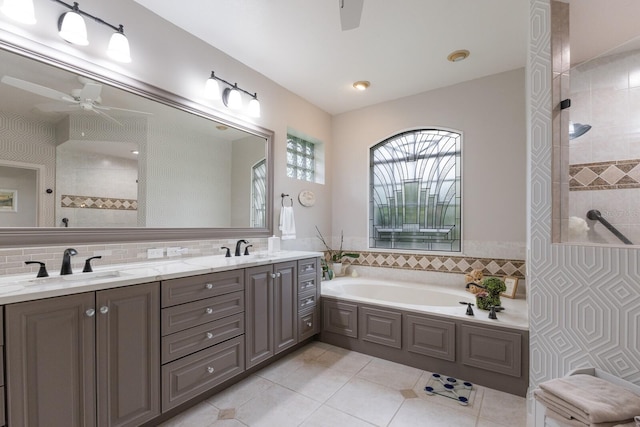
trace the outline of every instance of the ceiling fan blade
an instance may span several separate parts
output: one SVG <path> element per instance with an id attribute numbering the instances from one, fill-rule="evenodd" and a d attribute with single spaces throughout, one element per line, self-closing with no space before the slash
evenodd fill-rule
<path id="1" fill-rule="evenodd" d="M 363 8 L 364 0 L 339 0 L 340 14 L 341 26 L 343 31 L 351 30 L 359 27 Z"/>
<path id="2" fill-rule="evenodd" d="M 120 122 L 111 116 L 106 113 L 95 108 L 90 109 L 93 111 L 97 114 L 105 118 L 106 119 L 111 121 L 123 127 L 124 125 Z"/>
<path id="3" fill-rule="evenodd" d="M 0 80 L 2 83 L 48 98 L 70 102 L 75 102 L 75 100 L 67 94 L 56 90 L 27 81 L 6 75 L 4 75 Z"/>
<path id="4" fill-rule="evenodd" d="M 34 105 L 38 110 L 44 112 L 66 112 L 78 110 L 80 108 L 79 104 L 65 104 L 48 103 L 44 104 L 40 104 Z"/>
<path id="5" fill-rule="evenodd" d="M 78 96 L 80 100 L 96 100 L 100 96 L 102 89 L 102 84 L 92 83 L 88 82 L 90 83 L 85 83 L 84 87 L 83 87 Z"/>
<path id="6" fill-rule="evenodd" d="M 153 115 L 153 113 L 146 112 L 142 111 L 128 109 L 113 107 L 96 104 L 94 104 L 93 108 L 96 109 L 107 111 L 119 111 L 136 114 L 149 115 Z"/>

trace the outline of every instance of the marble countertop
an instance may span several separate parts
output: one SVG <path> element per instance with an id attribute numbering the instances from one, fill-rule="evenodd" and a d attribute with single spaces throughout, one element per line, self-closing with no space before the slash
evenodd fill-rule
<path id="1" fill-rule="evenodd" d="M 34 273 L 24 275 L 4 276 L 0 277 L 0 305 L 5 304 L 106 289 L 210 273 L 275 263 L 322 256 L 322 252 L 292 251 L 281 251 L 273 254 L 257 253 L 249 256 L 233 257 L 228 258 L 221 255 L 200 257 L 188 257 L 176 259 L 163 259 L 159 261 L 108 265 L 100 267 L 94 267 L 93 273 L 85 273 L 79 272 L 64 276 L 54 275 L 44 278 L 36 278 Z"/>

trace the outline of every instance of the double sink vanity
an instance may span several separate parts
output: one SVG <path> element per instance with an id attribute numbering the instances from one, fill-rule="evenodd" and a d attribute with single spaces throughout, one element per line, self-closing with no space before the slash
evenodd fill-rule
<path id="1" fill-rule="evenodd" d="M 179 411 L 191 401 L 211 394 L 233 383 L 244 374 L 264 366 L 319 332 L 320 253 L 291 251 L 270 255 L 255 255 L 227 258 L 219 256 L 190 258 L 169 262 L 122 265 L 92 272 L 41 278 L 21 276 L 0 278 L 0 346 L 0 372 L 6 372 L 6 378 L 0 378 L 0 425 L 18 426 L 35 425 L 62 426 L 125 426 L 154 425 Z"/>

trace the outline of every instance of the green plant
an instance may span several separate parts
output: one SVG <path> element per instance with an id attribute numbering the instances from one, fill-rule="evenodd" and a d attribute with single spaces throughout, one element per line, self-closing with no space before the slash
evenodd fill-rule
<path id="1" fill-rule="evenodd" d="M 476 295 L 476 303 L 479 309 L 488 310 L 492 306 L 500 306 L 501 302 L 500 297 L 500 293 L 506 291 L 506 286 L 503 280 L 495 277 L 485 278 L 482 284 L 485 290 L 477 294 Z"/>
<path id="2" fill-rule="evenodd" d="M 323 244 L 325 246 L 329 261 L 336 263 L 341 263 L 345 257 L 357 259 L 360 255 L 359 253 L 345 252 L 343 250 L 343 231 L 341 230 L 340 246 L 338 250 L 331 249 L 325 240 L 317 226 L 316 225 L 317 236 Z"/>

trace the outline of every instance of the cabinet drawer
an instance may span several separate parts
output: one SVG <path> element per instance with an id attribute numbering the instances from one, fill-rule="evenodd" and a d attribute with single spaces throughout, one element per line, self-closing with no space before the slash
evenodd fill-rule
<path id="1" fill-rule="evenodd" d="M 318 333 L 319 333 L 319 310 L 315 308 L 311 310 L 300 314 L 299 319 L 299 325 L 298 329 L 299 333 L 299 341 L 302 341 Z"/>
<path id="2" fill-rule="evenodd" d="M 402 316 L 400 312 L 396 312 L 369 307 L 360 307 L 358 324 L 360 329 L 359 333 L 362 340 L 384 345 L 400 349 L 402 346 L 401 331 L 401 323 Z"/>
<path id="3" fill-rule="evenodd" d="M 299 276 L 298 287 L 298 294 L 309 293 L 316 293 L 317 285 L 317 276 L 312 275 Z"/>
<path id="4" fill-rule="evenodd" d="M 334 333 L 354 338 L 357 338 L 358 326 L 358 315 L 357 317 L 358 307 L 356 304 L 352 304 L 334 301 L 329 301 L 323 298 L 323 310 L 322 317 L 323 331 Z"/>
<path id="5" fill-rule="evenodd" d="M 319 269 L 319 258 L 309 258 L 311 259 L 298 260 L 298 275 L 316 274 Z"/>
<path id="6" fill-rule="evenodd" d="M 230 293 L 244 290 L 244 271 L 240 269 L 236 270 L 222 272 L 168 280 L 162 282 L 161 301 L 162 308 Z"/>
<path id="7" fill-rule="evenodd" d="M 244 371 L 244 336 L 240 336 L 165 365 L 162 368 L 162 411 L 164 412 L 202 393 Z"/>
<path id="8" fill-rule="evenodd" d="M 309 309 L 316 306 L 317 300 L 317 295 L 314 290 L 313 292 L 304 294 L 299 296 L 298 301 L 298 310 L 299 312 L 303 310 Z"/>
<path id="9" fill-rule="evenodd" d="M 3 386 L 1 387 L 0 388 L 0 426 L 2 426 L 6 425 L 5 404 L 5 387 Z"/>
<path id="10" fill-rule="evenodd" d="M 215 320 L 239 313 L 244 312 L 244 292 L 235 292 L 232 293 L 163 309 L 161 313 L 162 335 L 164 336 Z"/>
<path id="11" fill-rule="evenodd" d="M 162 364 L 167 363 L 182 357 L 206 348 L 242 334 L 244 334 L 244 313 L 240 313 L 182 331 L 162 338 Z"/>
<path id="12" fill-rule="evenodd" d="M 521 347 L 522 339 L 521 334 L 512 332 L 486 329 L 463 324 L 461 328 L 462 334 L 462 362 L 463 364 L 517 377 L 521 377 L 522 353 Z"/>
<path id="13" fill-rule="evenodd" d="M 455 361 L 455 322 L 440 320 L 414 315 L 406 315 L 404 324 L 405 330 L 405 339 L 407 346 L 407 351 L 438 358 L 450 361 Z"/>

